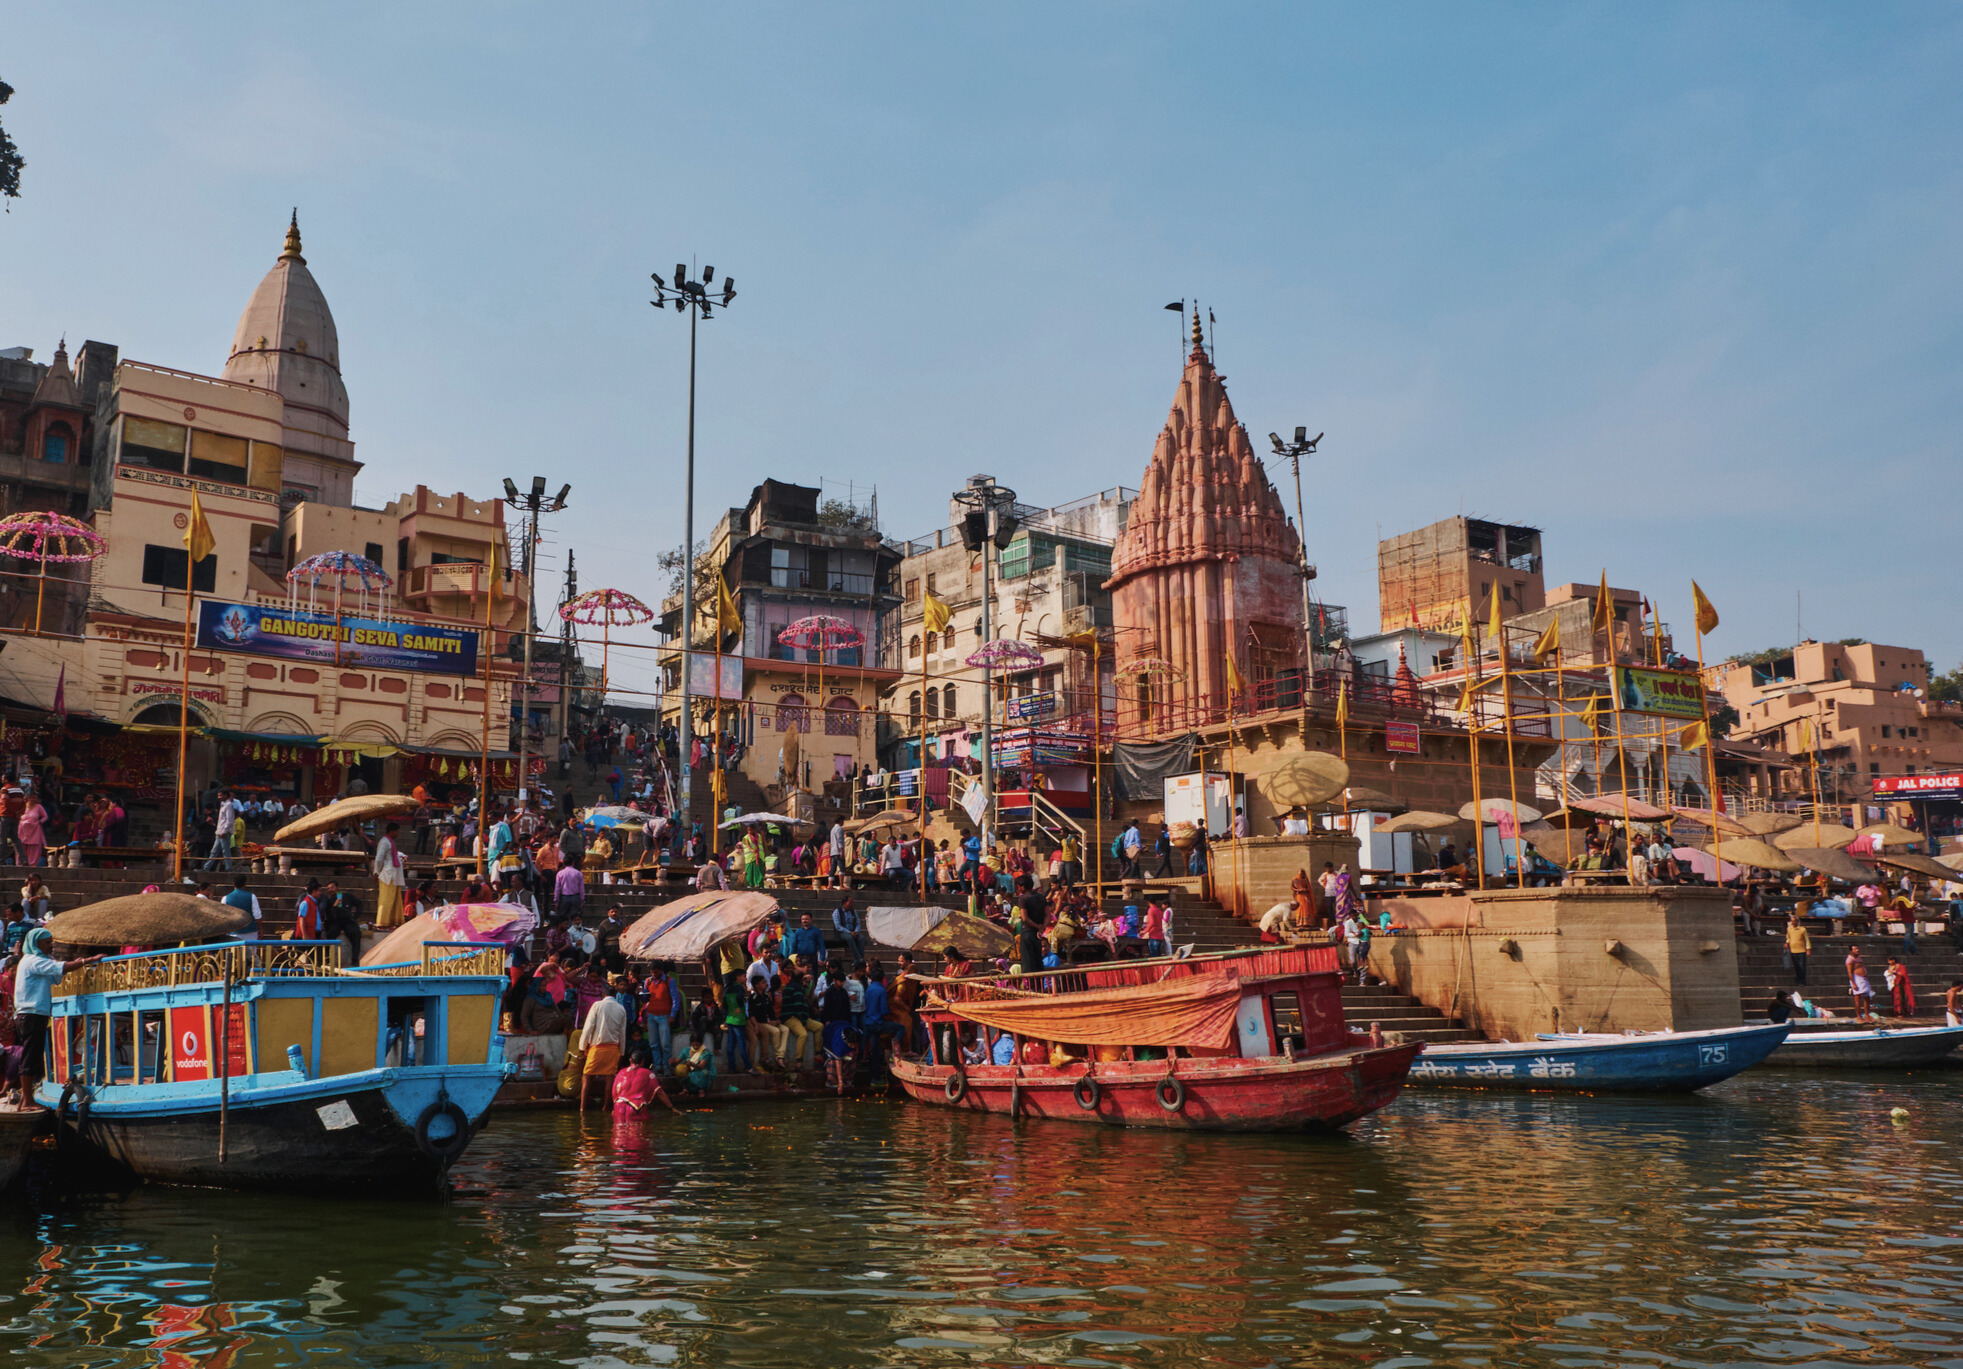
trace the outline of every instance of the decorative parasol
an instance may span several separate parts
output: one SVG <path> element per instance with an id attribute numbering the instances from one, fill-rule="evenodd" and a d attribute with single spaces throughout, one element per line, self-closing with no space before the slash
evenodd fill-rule
<path id="1" fill-rule="evenodd" d="M 979 669 L 1011 671 L 1032 668 L 1043 664 L 1044 658 L 1038 650 L 1026 643 L 1011 639 L 998 639 L 984 644 L 966 659 L 966 665 Z"/>
<path id="2" fill-rule="evenodd" d="M 251 926 L 251 913 L 217 901 L 171 891 L 121 896 L 101 901 L 52 917 L 46 925 L 57 944 L 69 946 L 161 946 L 226 938 Z"/>
<path id="3" fill-rule="evenodd" d="M 1179 683 L 1185 679 L 1185 673 L 1170 662 L 1158 657 L 1137 657 L 1128 661 L 1118 669 L 1118 674 L 1156 677 Z"/>
<path id="4" fill-rule="evenodd" d="M 790 623 L 777 635 L 780 644 L 817 652 L 819 717 L 828 717 L 823 679 L 824 659 L 826 649 L 839 650 L 863 647 L 864 634 L 847 620 L 823 614 L 806 616 Z M 796 784 L 796 773 L 793 768 L 789 776 L 792 783 Z"/>
<path id="5" fill-rule="evenodd" d="M 310 614 L 317 612 L 317 599 L 322 585 L 332 584 L 334 591 L 334 616 L 338 627 L 342 617 L 346 590 L 352 585 L 358 593 L 357 616 L 367 616 L 371 611 L 386 621 L 389 613 L 385 593 L 393 584 L 392 578 L 375 561 L 344 551 L 334 551 L 314 555 L 301 561 L 287 573 L 289 611 L 298 611 L 301 585 L 306 585 L 306 611 Z M 338 666 L 344 658 L 338 632 L 335 639 L 334 663 Z M 347 658 L 356 659 L 359 654 L 350 652 Z M 375 600 L 371 609 L 370 594 Z"/>
<path id="6" fill-rule="evenodd" d="M 279 829 L 275 834 L 275 843 L 282 843 L 330 831 L 344 824 L 363 821 L 379 816 L 413 812 L 420 804 L 411 796 L 370 794 L 352 797 L 329 804 Z"/>
<path id="7" fill-rule="evenodd" d="M 52 563 L 85 563 L 100 558 L 106 551 L 106 540 L 91 527 L 65 515 L 31 511 L 10 515 L 0 520 L 0 554 L 14 559 L 36 561 L 41 569 L 37 579 L 36 634 L 41 630 L 47 564 Z"/>
<path id="8" fill-rule="evenodd" d="M 604 588 L 590 591 L 571 600 L 559 609 L 561 620 L 589 626 L 598 625 L 603 626 L 603 655 L 601 697 L 605 698 L 610 662 L 610 630 L 613 625 L 632 626 L 652 621 L 658 614 L 638 598 L 617 589 Z"/>

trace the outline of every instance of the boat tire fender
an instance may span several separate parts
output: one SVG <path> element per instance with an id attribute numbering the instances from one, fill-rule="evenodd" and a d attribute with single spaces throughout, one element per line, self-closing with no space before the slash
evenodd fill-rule
<path id="1" fill-rule="evenodd" d="M 1157 1101 L 1160 1107 L 1169 1113 L 1177 1113 L 1183 1110 L 1186 1094 L 1184 1083 L 1175 1076 L 1168 1074 L 1162 1078 L 1155 1091 Z"/>
<path id="2" fill-rule="evenodd" d="M 447 1162 L 461 1153 L 470 1138 L 469 1118 L 461 1108 L 446 1097 L 428 1106 L 418 1118 L 415 1128 L 415 1138 L 418 1146 L 429 1158 Z M 445 1133 L 436 1125 L 439 1118 L 447 1118 L 452 1124 Z"/>
<path id="3" fill-rule="evenodd" d="M 1096 1077 L 1086 1074 L 1077 1081 L 1073 1089 L 1073 1096 L 1077 1104 L 1082 1110 L 1094 1112 L 1098 1110 L 1101 1099 L 1101 1087 Z"/>
<path id="4" fill-rule="evenodd" d="M 944 1086 L 944 1096 L 949 1103 L 960 1103 L 965 1097 L 968 1085 L 964 1072 L 957 1071 L 950 1075 Z"/>

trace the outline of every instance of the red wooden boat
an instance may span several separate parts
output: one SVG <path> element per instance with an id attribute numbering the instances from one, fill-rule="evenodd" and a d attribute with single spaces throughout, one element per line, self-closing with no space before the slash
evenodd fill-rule
<path id="1" fill-rule="evenodd" d="M 1349 1029 L 1344 1019 L 1334 947 L 1240 950 L 1185 959 L 1140 960 L 1074 970 L 972 979 L 933 979 L 921 1013 L 929 1028 L 929 1051 L 921 1060 L 896 1060 L 891 1072 L 915 1100 L 979 1111 L 1124 1126 L 1230 1131 L 1270 1131 L 1344 1127 L 1393 1101 L 1423 1043 L 1389 1046 Z M 1013 1044 L 1014 1063 L 992 1063 L 1003 1037 Z M 986 1046 L 991 1063 L 968 1063 L 963 1055 Z"/>

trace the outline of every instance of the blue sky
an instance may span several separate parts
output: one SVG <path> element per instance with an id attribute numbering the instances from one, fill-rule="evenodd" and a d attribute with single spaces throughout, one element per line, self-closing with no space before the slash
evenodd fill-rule
<path id="1" fill-rule="evenodd" d="M 688 258 L 737 277 L 740 299 L 703 333 L 698 530 L 763 477 L 876 487 L 887 532 L 916 537 L 942 522 L 948 490 L 983 471 L 1043 504 L 1138 480 L 1170 402 L 1181 356 L 1168 300 L 1197 297 L 1217 313 L 1218 362 L 1255 437 L 1301 423 L 1328 434 L 1309 472 L 1309 537 L 1324 596 L 1375 626 L 1375 540 L 1461 511 L 1544 526 L 1548 581 L 1609 579 L 1648 591 L 1686 634 L 1693 574 L 1722 610 L 1716 654 L 1793 641 L 1799 595 L 1806 634 L 1922 646 L 1943 670 L 1963 656 L 1963 617 L 1955 611 L 1963 359 L 1963 13 L 1947 6 L 740 6 L 679 9 L 432 5 L 14 7 L 0 69 L 18 93 L 0 116 L 28 159 L 23 198 L 0 221 L 0 347 L 100 337 L 137 359 L 216 373 L 247 295 L 276 255 L 291 205 L 339 325 L 365 504 L 421 483 L 482 494 L 538 471 L 574 487 L 554 534 L 577 547 L 583 581 L 659 595 L 653 555 L 679 543 L 687 330 L 647 307 L 647 273 Z"/>

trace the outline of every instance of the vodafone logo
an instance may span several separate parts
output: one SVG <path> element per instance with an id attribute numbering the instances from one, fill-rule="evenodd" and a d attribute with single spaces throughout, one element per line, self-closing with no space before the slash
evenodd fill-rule
<path id="1" fill-rule="evenodd" d="M 200 1054 L 200 1043 L 197 1035 L 194 1031 L 186 1030 L 180 1038 L 180 1049 L 184 1057 L 195 1058 Z"/>

